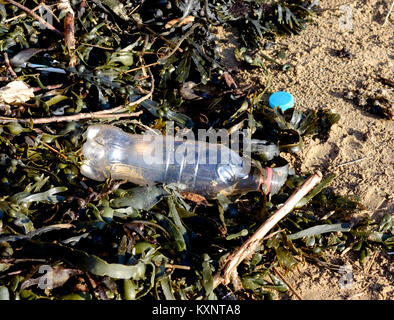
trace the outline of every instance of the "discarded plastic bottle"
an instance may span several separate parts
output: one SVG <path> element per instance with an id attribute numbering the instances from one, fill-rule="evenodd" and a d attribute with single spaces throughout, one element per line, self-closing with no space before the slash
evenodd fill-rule
<path id="1" fill-rule="evenodd" d="M 93 125 L 87 129 L 87 140 L 83 147 L 82 152 L 85 159 L 81 168 L 81 173 L 85 176 L 94 180 L 103 181 L 108 178 L 115 180 L 126 180 L 139 185 L 152 185 L 158 183 L 176 183 L 183 186 L 183 191 L 199 194 L 209 198 L 215 198 L 219 192 L 227 194 L 236 194 L 260 190 L 266 193 L 277 193 L 287 179 L 288 167 L 259 169 L 254 165 L 248 166 L 248 160 L 224 145 L 209 143 L 201 141 L 180 140 L 171 136 L 157 135 L 141 135 L 129 134 L 116 127 L 108 125 Z M 213 153 L 217 161 L 210 161 Z"/>

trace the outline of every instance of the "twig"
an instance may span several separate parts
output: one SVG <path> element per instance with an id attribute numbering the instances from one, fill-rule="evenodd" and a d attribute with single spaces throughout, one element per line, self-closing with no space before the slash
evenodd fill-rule
<path id="1" fill-rule="evenodd" d="M 91 44 L 83 42 L 82 41 L 81 45 L 93 47 L 98 48 L 105 50 L 113 51 L 115 50 L 114 48 L 106 47 L 98 45 Z"/>
<path id="2" fill-rule="evenodd" d="M 268 235 L 261 240 L 263 241 L 267 240 L 271 238 L 277 234 L 282 232 L 286 230 L 283 229 L 279 229 L 281 230 L 278 230 Z"/>
<path id="3" fill-rule="evenodd" d="M 47 10 L 48 13 L 59 23 L 60 23 L 60 21 L 58 17 L 56 16 L 51 8 L 51 7 L 48 6 L 44 3 L 42 3 L 42 7 Z M 32 11 L 34 11 L 33 9 Z"/>
<path id="4" fill-rule="evenodd" d="M 19 270 L 3 274 L 0 277 L 0 279 L 4 278 L 8 276 L 16 275 L 26 271 L 27 270 L 21 269 L 23 270 Z M 46 261 L 45 259 L 44 263 Z"/>
<path id="5" fill-rule="evenodd" d="M 389 18 L 394 7 L 394 1 L 393 1 L 389 10 L 388 14 L 386 16 L 385 20 L 383 24 L 384 27 L 388 21 Z"/>
<path id="6" fill-rule="evenodd" d="M 177 45 L 175 44 L 161 35 L 157 33 L 153 30 L 147 26 L 144 26 L 147 30 L 164 41 L 164 42 L 168 43 L 171 47 L 175 47 Z M 178 48 L 178 51 L 182 53 L 184 51 L 180 48 Z"/>
<path id="7" fill-rule="evenodd" d="M 60 83 L 60 84 L 49 85 L 45 86 L 45 89 L 44 89 L 40 87 L 34 87 L 32 88 L 34 92 L 38 92 L 44 90 L 52 90 L 61 88 L 65 85 L 64 83 Z"/>
<path id="8" fill-rule="evenodd" d="M 374 252 L 368 263 L 367 267 L 365 269 L 365 274 L 369 274 L 371 268 L 374 263 L 376 258 L 378 254 L 378 252 Z"/>
<path id="9" fill-rule="evenodd" d="M 172 55 L 176 53 L 176 52 L 180 47 L 183 42 L 184 41 L 193 33 L 196 28 L 200 26 L 200 25 L 201 24 L 197 23 L 191 27 L 186 34 L 182 37 L 181 38 L 178 42 L 174 48 L 168 55 L 164 57 L 159 59 L 159 61 L 162 61 L 167 59 L 172 56 Z"/>
<path id="10" fill-rule="evenodd" d="M 136 117 L 142 114 L 143 111 L 132 113 L 101 113 L 101 110 L 100 113 L 96 112 L 90 113 L 81 113 L 73 115 L 67 116 L 51 117 L 47 118 L 25 119 L 10 118 L 4 117 L 0 117 L 0 124 L 15 122 L 29 123 L 38 124 L 43 124 L 59 122 L 73 121 L 87 119 L 100 119 L 115 118 Z M 116 109 L 118 108 L 113 108 Z"/>
<path id="11" fill-rule="evenodd" d="M 352 300 L 363 295 L 364 293 L 365 292 L 362 292 L 358 293 L 354 295 L 353 295 L 346 299 L 347 300 Z"/>
<path id="12" fill-rule="evenodd" d="M 48 5 L 44 3 L 40 3 L 38 6 L 33 9 L 30 10 L 33 12 L 34 12 L 38 10 L 42 7 L 44 7 L 56 20 L 57 21 L 59 22 L 59 20 L 55 14 L 54 15 L 51 9 L 50 11 L 51 7 L 56 6 L 54 5 L 56 4 Z M 25 13 L 14 16 L 13 16 L 14 17 L 5 20 L 4 23 L 8 23 L 26 16 L 28 15 Z"/>
<path id="13" fill-rule="evenodd" d="M 372 158 L 374 156 L 369 156 L 365 157 L 358 159 L 346 162 L 338 165 L 337 167 L 340 167 L 345 166 L 351 164 L 352 164 L 363 161 L 364 160 Z"/>
<path id="14" fill-rule="evenodd" d="M 143 65 L 132 69 L 126 70 L 128 71 L 123 72 L 124 74 L 128 73 L 142 69 L 146 68 L 147 67 L 154 66 L 159 64 L 161 63 L 157 61 L 157 62 L 152 63 L 147 65 Z"/>
<path id="15" fill-rule="evenodd" d="M 4 23 L 8 23 L 14 20 L 16 20 L 20 18 L 24 17 L 28 14 L 24 13 L 22 14 L 21 14 L 5 20 Z M 33 12 L 41 8 L 42 5 L 43 7 L 43 3 L 39 4 L 38 6 L 31 10 Z"/>
<path id="16" fill-rule="evenodd" d="M 9 72 L 14 79 L 15 77 L 16 79 L 17 75 L 14 71 L 11 66 L 7 52 L 4 52 L 4 61 L 6 65 Z"/>
<path id="17" fill-rule="evenodd" d="M 174 269 L 189 270 L 190 270 L 190 267 L 189 266 L 179 265 L 167 263 L 165 264 L 165 268 Z"/>
<path id="18" fill-rule="evenodd" d="M 152 134 L 154 135 L 158 135 L 160 134 L 153 129 L 146 125 L 145 125 L 137 120 L 130 120 L 127 122 L 134 124 L 142 129 L 146 131 L 148 131 Z"/>
<path id="19" fill-rule="evenodd" d="M 264 222 L 252 236 L 245 242 L 244 242 L 240 248 L 228 256 L 222 266 L 214 277 L 213 286 L 215 288 L 220 284 L 226 285 L 230 282 L 231 276 L 241 262 L 247 257 L 254 252 L 261 243 L 262 240 L 271 229 L 294 208 L 294 206 L 320 182 L 322 178 L 322 174 L 320 172 L 316 172 L 293 193 L 284 204 L 283 206 L 276 210 L 274 214 Z"/>
<path id="20" fill-rule="evenodd" d="M 64 20 L 64 37 L 65 45 L 68 50 L 70 58 L 69 65 L 70 67 L 74 67 L 76 64 L 75 46 L 74 27 L 74 13 L 72 12 L 67 12 L 65 17 Z"/>
<path id="21" fill-rule="evenodd" d="M 61 153 L 57 150 L 48 144 L 40 140 L 39 142 L 41 143 L 49 149 L 61 156 L 63 159 L 67 160 L 67 156 Z M 32 136 L 31 138 L 34 140 L 34 139 Z"/>
<path id="22" fill-rule="evenodd" d="M 46 21 L 31 10 L 27 8 L 21 4 L 13 0 L 5 0 L 5 2 L 9 2 L 8 3 L 13 5 L 24 11 L 52 31 L 56 33 L 58 36 L 63 37 L 63 33 L 58 30 L 53 26 Z"/>
<path id="23" fill-rule="evenodd" d="M 302 298 L 297 292 L 291 285 L 283 275 L 275 268 L 273 268 L 274 271 L 282 280 L 289 288 L 299 300 L 302 300 Z"/>
<path id="24" fill-rule="evenodd" d="M 48 261 L 46 259 L 28 258 L 18 258 L 20 259 L 12 258 L 2 258 L 1 260 L 0 258 L 0 263 L 11 263 L 15 264 L 17 263 L 34 262 L 44 262 Z"/>

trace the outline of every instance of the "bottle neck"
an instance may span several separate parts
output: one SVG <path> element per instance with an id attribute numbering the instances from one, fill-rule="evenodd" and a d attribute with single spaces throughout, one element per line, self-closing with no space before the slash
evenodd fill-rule
<path id="1" fill-rule="evenodd" d="M 263 189 L 264 193 L 269 193 L 270 189 L 270 183 L 272 176 L 272 168 L 264 168 L 262 173 L 256 166 L 252 166 L 249 173 L 246 177 L 242 179 L 236 184 L 234 192 L 236 193 L 240 193 L 252 191 L 257 191 Z"/>
<path id="2" fill-rule="evenodd" d="M 237 194 L 244 193 L 252 191 L 261 191 L 267 194 L 269 193 L 274 194 L 278 193 L 286 181 L 289 173 L 288 165 L 280 167 L 272 168 L 268 167 L 260 169 L 252 164 L 249 174 L 239 181 L 228 190 L 229 194 Z"/>

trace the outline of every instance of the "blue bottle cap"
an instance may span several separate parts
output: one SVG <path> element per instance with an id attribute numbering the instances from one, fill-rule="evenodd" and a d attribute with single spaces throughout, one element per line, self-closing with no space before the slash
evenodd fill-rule
<path id="1" fill-rule="evenodd" d="M 294 104 L 294 100 L 293 96 L 289 93 L 284 91 L 280 91 L 273 93 L 269 98 L 269 106 L 272 108 L 278 107 L 283 111 L 287 110 L 288 109 L 293 108 Z"/>

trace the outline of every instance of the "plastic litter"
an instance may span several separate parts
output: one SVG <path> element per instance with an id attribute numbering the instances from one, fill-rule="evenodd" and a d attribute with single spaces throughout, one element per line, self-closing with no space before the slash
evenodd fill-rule
<path id="1" fill-rule="evenodd" d="M 288 166 L 277 168 L 259 168 L 248 160 L 224 145 L 208 143 L 203 141 L 189 140 L 183 141 L 171 136 L 155 135 L 141 135 L 129 134 L 116 127 L 108 125 L 93 125 L 87 129 L 87 139 L 82 150 L 85 159 L 81 168 L 81 173 L 85 176 L 94 180 L 103 181 L 108 178 L 115 180 L 126 180 L 139 185 L 153 185 L 157 183 L 175 183 L 180 185 L 184 191 L 200 194 L 208 198 L 215 198 L 219 192 L 226 194 L 237 194 L 252 191 L 261 190 L 266 193 L 276 194 L 285 182 L 288 174 Z M 213 153 L 216 157 L 216 161 L 210 161 Z"/>
<path id="2" fill-rule="evenodd" d="M 273 93 L 269 98 L 269 106 L 272 108 L 278 107 L 283 111 L 285 111 L 294 107 L 294 100 L 293 96 L 289 93 L 284 91 L 280 91 Z"/>

